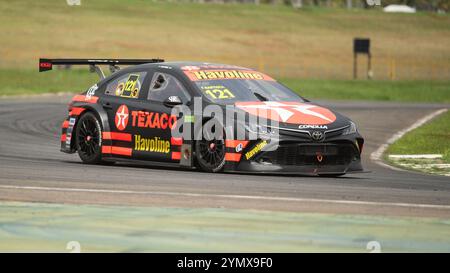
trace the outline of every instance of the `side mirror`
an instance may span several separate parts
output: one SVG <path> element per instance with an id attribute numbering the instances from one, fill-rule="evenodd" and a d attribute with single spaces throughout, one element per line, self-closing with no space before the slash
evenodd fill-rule
<path id="1" fill-rule="evenodd" d="M 171 96 L 169 97 L 164 101 L 164 105 L 168 107 L 172 107 L 183 104 L 182 100 L 177 96 Z"/>

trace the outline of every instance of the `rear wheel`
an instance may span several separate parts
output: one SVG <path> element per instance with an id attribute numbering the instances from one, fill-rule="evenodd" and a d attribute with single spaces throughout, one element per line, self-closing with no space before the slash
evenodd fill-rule
<path id="1" fill-rule="evenodd" d="M 100 123 L 97 118 L 93 113 L 89 112 L 81 117 L 77 123 L 76 130 L 76 145 L 79 156 L 83 163 L 92 164 L 96 164 L 101 163 L 101 139 L 102 129 Z"/>
<path id="2" fill-rule="evenodd" d="M 199 166 L 203 171 L 210 172 L 218 172 L 222 171 L 223 167 L 225 164 L 225 142 L 222 136 L 222 139 L 218 139 L 214 138 L 210 140 L 203 139 L 195 142 L 195 151 L 197 162 Z M 222 128 L 219 129 L 222 130 Z"/>

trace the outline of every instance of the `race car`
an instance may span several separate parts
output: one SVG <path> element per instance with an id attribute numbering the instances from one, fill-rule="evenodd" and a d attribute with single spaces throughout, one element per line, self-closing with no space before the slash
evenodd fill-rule
<path id="1" fill-rule="evenodd" d="M 346 117 L 334 111 L 312 103 L 267 75 L 252 69 L 231 65 L 196 62 L 166 62 L 160 59 L 39 59 L 39 71 L 49 71 L 56 65 L 86 65 L 102 79 L 81 94 L 74 96 L 68 107 L 68 115 L 62 124 L 61 151 L 67 153 L 77 152 L 82 162 L 90 164 L 109 164 L 121 161 L 144 161 L 159 165 L 169 165 L 202 170 L 208 172 L 246 172 L 333 176 L 362 171 L 361 156 L 364 140 L 357 130 L 356 124 Z M 106 77 L 100 65 L 108 65 L 112 73 Z M 119 65 L 129 66 L 120 69 Z"/>

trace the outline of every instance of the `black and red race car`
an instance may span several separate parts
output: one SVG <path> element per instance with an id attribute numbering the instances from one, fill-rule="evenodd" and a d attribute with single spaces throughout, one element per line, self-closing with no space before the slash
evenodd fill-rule
<path id="1" fill-rule="evenodd" d="M 40 59 L 39 71 L 51 70 L 54 65 L 87 65 L 101 76 L 101 80 L 83 93 L 74 97 L 69 105 L 68 116 L 62 124 L 61 151 L 68 153 L 77 153 L 84 163 L 95 164 L 128 160 L 147 161 L 155 164 L 174 165 L 190 168 L 198 168 L 210 172 L 252 172 L 334 176 L 363 171 L 360 157 L 364 141 L 353 122 L 339 113 L 311 103 L 265 74 L 251 69 L 229 65 L 192 62 L 165 62 L 159 59 L 138 60 L 132 59 Z M 108 65 L 112 73 L 106 78 L 99 65 Z M 118 65 L 129 65 L 121 70 Z"/>

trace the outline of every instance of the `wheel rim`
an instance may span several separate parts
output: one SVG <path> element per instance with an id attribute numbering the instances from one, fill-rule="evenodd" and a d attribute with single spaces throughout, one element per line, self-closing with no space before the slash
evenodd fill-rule
<path id="1" fill-rule="evenodd" d="M 203 164 L 212 169 L 214 169 L 221 166 L 224 159 L 225 151 L 225 146 L 223 140 L 212 139 L 214 140 L 203 140 L 199 141 L 199 158 Z"/>
<path id="2" fill-rule="evenodd" d="M 96 155 L 99 148 L 100 143 L 99 130 L 94 120 L 90 119 L 81 120 L 80 129 L 77 136 L 79 148 L 79 151 L 85 155 L 85 156 L 90 157 Z"/>

